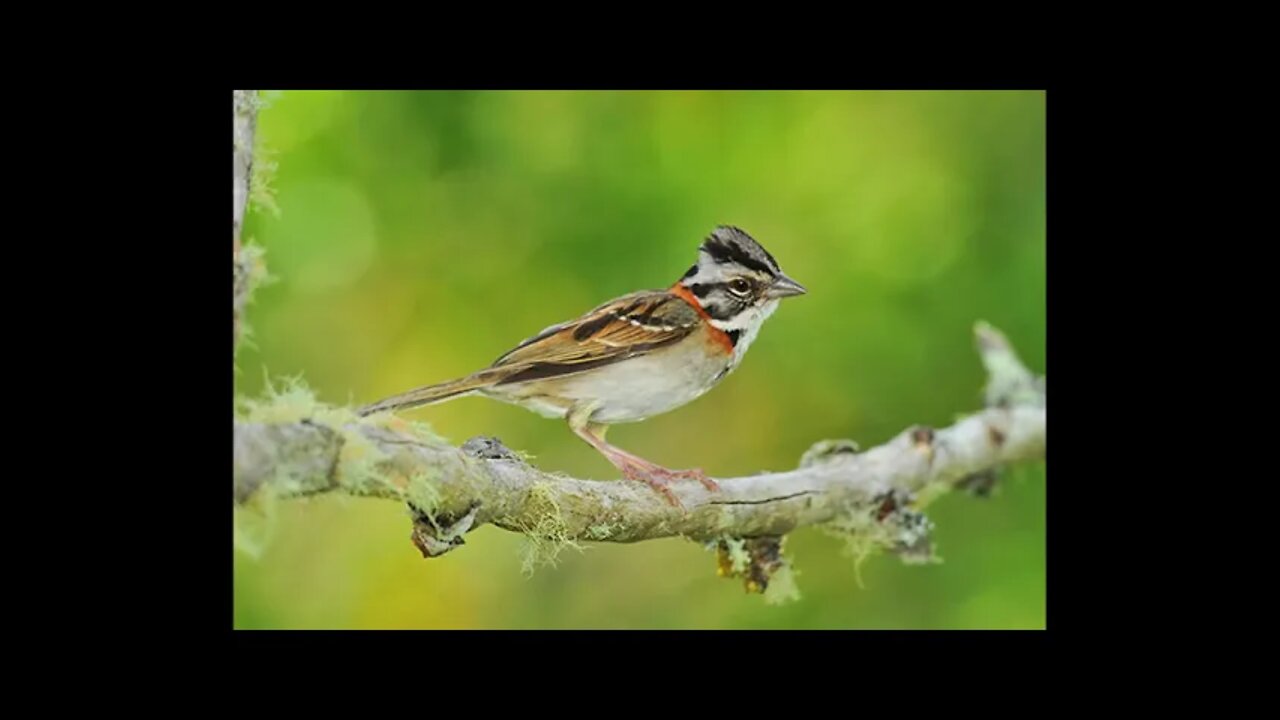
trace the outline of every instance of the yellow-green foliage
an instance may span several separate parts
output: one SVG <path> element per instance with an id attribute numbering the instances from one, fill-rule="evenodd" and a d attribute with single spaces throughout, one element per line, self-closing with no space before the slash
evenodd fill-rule
<path id="1" fill-rule="evenodd" d="M 550 483 L 538 482 L 531 487 L 526 510 L 536 518 L 520 529 L 525 536 L 522 571 L 526 576 L 531 575 L 538 565 L 556 565 L 559 554 L 565 547 L 571 547 L 581 552 L 583 548 L 570 537 L 559 505 L 554 496 Z"/>

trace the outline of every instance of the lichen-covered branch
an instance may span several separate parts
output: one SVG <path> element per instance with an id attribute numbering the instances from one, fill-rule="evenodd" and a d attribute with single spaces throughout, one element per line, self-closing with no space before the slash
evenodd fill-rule
<path id="1" fill-rule="evenodd" d="M 672 487 L 684 507 L 676 508 L 646 486 L 638 482 L 582 480 L 546 472 L 527 463 L 492 438 L 475 438 L 458 448 L 439 440 L 424 428 L 392 416 L 357 419 L 348 411 L 325 408 L 272 415 L 265 404 L 236 422 L 234 436 L 234 489 L 239 504 L 264 491 L 287 497 L 336 491 L 406 501 L 415 513 L 414 541 L 426 556 L 438 555 L 462 544 L 462 534 L 485 523 L 558 542 L 589 541 L 633 542 L 672 536 L 701 540 L 778 537 L 804 525 L 827 525 L 853 534 L 879 535 L 883 545 L 904 553 L 921 552 L 916 532 L 922 522 L 907 511 L 939 490 L 970 483 L 1009 463 L 1042 459 L 1046 449 L 1046 411 L 1043 379 L 1030 374 L 998 331 L 980 322 L 976 329 L 979 349 L 990 375 L 986 408 L 941 429 L 911 427 L 880 446 L 861 451 L 850 441 L 825 441 L 812 447 L 795 470 L 718 480 L 722 490 L 712 493 L 694 481 Z"/>
<path id="2" fill-rule="evenodd" d="M 241 317 L 251 289 L 255 258 L 246 257 L 242 252 L 241 233 L 251 191 L 257 117 L 259 106 L 257 91 L 235 90 L 233 94 L 233 265 L 234 269 L 233 292 L 233 347 L 238 346 L 241 334 Z"/>

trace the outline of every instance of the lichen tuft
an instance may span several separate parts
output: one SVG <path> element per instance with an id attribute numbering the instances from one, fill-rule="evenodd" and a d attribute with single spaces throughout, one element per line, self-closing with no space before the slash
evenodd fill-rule
<path id="1" fill-rule="evenodd" d="M 942 561 L 935 555 L 930 535 L 934 525 L 918 508 L 915 496 L 906 491 L 896 490 L 879 495 L 870 503 L 845 512 L 819 528 L 844 542 L 844 553 L 854 560 L 855 577 L 859 587 L 865 587 L 861 573 L 862 564 L 872 555 L 879 551 L 888 551 L 898 555 L 903 562 L 909 564 L 936 563 Z"/>
<path id="2" fill-rule="evenodd" d="M 273 536 L 276 528 L 277 506 L 276 493 L 270 488 L 261 488 L 243 503 L 233 505 L 233 543 L 235 548 L 255 560 L 259 559 Z"/>
<path id="3" fill-rule="evenodd" d="M 264 145 L 263 141 L 257 140 L 255 145 L 250 173 L 248 202 L 251 208 L 261 211 L 269 212 L 272 216 L 278 218 L 281 213 L 276 201 L 272 183 L 279 165 L 275 160 L 276 153 Z"/>
<path id="4" fill-rule="evenodd" d="M 588 538 L 594 540 L 606 540 L 621 526 L 620 523 L 615 523 L 606 521 L 589 526 L 586 533 Z"/>
<path id="5" fill-rule="evenodd" d="M 775 606 L 801 600 L 802 596 L 794 577 L 800 573 L 793 569 L 789 560 L 784 558 L 784 564 L 775 571 L 763 593 L 763 598 L 766 604 Z"/>
<path id="6" fill-rule="evenodd" d="M 860 452 L 860 447 L 855 441 L 847 439 L 829 439 L 820 441 L 812 445 L 802 456 L 799 463 L 799 468 L 806 468 L 855 455 Z"/>
<path id="7" fill-rule="evenodd" d="M 559 553 L 568 546 L 581 552 L 584 548 L 571 538 L 559 504 L 555 497 L 553 487 L 549 482 L 538 482 L 531 487 L 526 505 L 526 513 L 534 517 L 519 528 L 525 537 L 522 565 L 522 571 L 525 576 L 531 576 L 537 567 L 543 565 L 557 566 Z"/>
<path id="8" fill-rule="evenodd" d="M 766 536 L 747 538 L 723 536 L 708 545 L 717 552 L 717 574 L 722 577 L 741 578 L 745 591 L 763 595 L 767 604 L 776 605 L 800 599 L 800 594 L 794 580 L 794 573 L 789 560 L 783 553 L 782 548 L 786 538 L 778 536 Z"/>

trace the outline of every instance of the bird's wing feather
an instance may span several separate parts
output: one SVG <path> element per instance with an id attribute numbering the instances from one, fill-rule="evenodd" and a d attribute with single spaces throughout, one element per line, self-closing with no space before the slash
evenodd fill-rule
<path id="1" fill-rule="evenodd" d="M 699 320 L 697 312 L 683 299 L 664 289 L 628 294 L 602 305 L 574 320 L 550 327 L 524 342 L 494 362 L 493 367 L 527 366 L 505 378 L 499 385 L 579 372 L 650 352 L 678 341 L 696 330 Z"/>

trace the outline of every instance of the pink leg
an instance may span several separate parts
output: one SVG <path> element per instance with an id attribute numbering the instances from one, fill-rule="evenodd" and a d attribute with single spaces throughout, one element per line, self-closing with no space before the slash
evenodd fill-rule
<path id="1" fill-rule="evenodd" d="M 588 422 L 579 426 L 571 422 L 571 427 L 577 435 L 594 447 L 622 472 L 625 478 L 644 482 L 663 494 L 673 505 L 682 506 L 668 486 L 672 479 L 696 479 L 711 491 L 719 491 L 719 486 L 700 469 L 672 470 L 661 466 L 605 442 L 604 437 L 606 426 Z"/>

